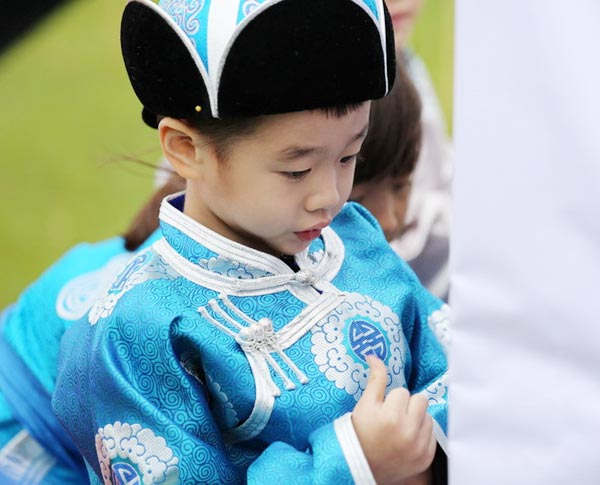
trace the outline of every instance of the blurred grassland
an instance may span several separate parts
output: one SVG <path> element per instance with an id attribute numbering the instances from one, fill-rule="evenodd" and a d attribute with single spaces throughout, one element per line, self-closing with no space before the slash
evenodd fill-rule
<path id="1" fill-rule="evenodd" d="M 134 214 L 152 190 L 153 177 L 152 170 L 123 160 L 123 155 L 134 156 L 154 163 L 160 155 L 155 131 L 144 126 L 140 118 L 140 107 L 131 89 L 120 57 L 119 42 L 119 22 L 124 0 L 72 0 L 45 19 L 0 56 L 0 192 L 2 196 L 0 207 L 0 309 L 12 302 L 24 288 L 70 247 L 82 241 L 97 241 L 123 232 Z M 449 121 L 452 108 L 453 0 L 427 0 L 412 39 L 413 49 L 425 58 Z"/>

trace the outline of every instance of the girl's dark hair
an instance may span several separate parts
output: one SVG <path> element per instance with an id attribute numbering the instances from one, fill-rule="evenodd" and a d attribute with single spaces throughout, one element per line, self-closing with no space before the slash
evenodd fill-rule
<path id="1" fill-rule="evenodd" d="M 371 103 L 369 130 L 360 152 L 360 161 L 357 165 L 354 180 L 354 184 L 385 178 L 389 176 L 400 177 L 410 174 L 414 169 L 419 154 L 421 143 L 421 103 L 419 95 L 413 83 L 409 77 L 405 66 L 399 57 L 396 69 L 396 80 L 391 92 L 385 97 Z"/>
<path id="2" fill-rule="evenodd" d="M 230 118 L 224 120 L 216 119 L 197 121 L 181 120 L 202 134 L 208 137 L 216 152 L 217 157 L 221 160 L 226 160 L 228 153 L 228 149 L 236 139 L 251 135 L 257 130 L 266 116 Z M 123 236 L 125 240 L 125 248 L 129 251 L 135 251 L 158 227 L 158 215 L 162 199 L 166 196 L 185 189 L 185 180 L 174 172 L 171 172 L 171 176 L 165 185 L 159 188 L 139 211 Z M 339 118 L 358 109 L 363 103 L 345 105 L 322 108 L 315 110 L 330 116 Z M 163 168 L 159 170 L 171 170 Z"/>

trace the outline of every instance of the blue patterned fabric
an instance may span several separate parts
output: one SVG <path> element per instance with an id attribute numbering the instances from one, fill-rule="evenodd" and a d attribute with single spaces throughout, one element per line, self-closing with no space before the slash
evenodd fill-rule
<path id="1" fill-rule="evenodd" d="M 332 422 L 354 408 L 366 385 L 368 373 L 365 355 L 375 353 L 387 364 L 389 388 L 405 385 L 413 393 L 424 392 L 430 400 L 430 412 L 445 432 L 447 408 L 446 357 L 427 320 L 443 304 L 422 287 L 410 269 L 389 247 L 378 224 L 365 209 L 349 202 L 328 230 L 304 253 L 296 256 L 297 273 L 275 257 L 247 248 L 245 253 L 225 239 L 215 241 L 215 237 L 165 201 L 161 210 L 163 238 L 131 262 L 85 317 L 68 329 L 62 342 L 58 382 L 53 401 L 54 411 L 71 433 L 96 477 L 105 483 L 202 484 L 265 483 L 265 476 L 291 483 L 352 484 L 352 464 L 347 463 Z M 215 257 L 246 268 L 246 272 L 216 271 L 198 262 Z"/>
<path id="2" fill-rule="evenodd" d="M 95 300 L 111 282 L 121 267 L 132 257 L 125 249 L 122 237 L 117 237 L 98 243 L 77 245 L 65 254 L 21 294 L 17 302 L 4 312 L 0 336 L 1 358 L 4 364 L 0 366 L 0 453 L 18 456 L 20 463 L 18 468 L 5 469 L 9 462 L 0 460 L 0 477 L 4 480 L 14 479 L 20 484 L 25 477 L 29 477 L 27 483 L 62 484 L 87 484 L 87 473 L 82 469 L 83 461 L 69 437 L 57 421 L 51 409 L 50 401 L 55 385 L 60 340 L 68 327 L 85 314 Z M 45 469 L 49 460 L 55 463 L 43 474 L 40 464 L 43 460 Z M 29 433 L 27 438 L 19 439 L 25 429 Z M 157 238 L 158 233 L 149 238 L 148 245 Z"/>
<path id="3" fill-rule="evenodd" d="M 38 380 L 34 377 L 24 362 L 14 351 L 5 339 L 0 338 L 0 388 L 9 407 L 20 423 L 27 423 L 27 428 L 32 437 L 45 449 L 52 450 L 52 454 L 61 465 L 74 470 L 78 475 L 85 476 L 84 463 L 77 449 L 70 439 L 66 434 L 52 412 L 50 400 L 51 396 L 40 384 Z M 0 330 L 3 330 L 4 325 L 10 318 L 13 308 L 9 308 L 0 315 Z"/>

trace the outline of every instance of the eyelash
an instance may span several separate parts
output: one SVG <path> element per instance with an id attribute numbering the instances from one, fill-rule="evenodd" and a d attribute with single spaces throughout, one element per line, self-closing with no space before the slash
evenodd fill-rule
<path id="1" fill-rule="evenodd" d="M 312 169 L 306 169 L 308 170 L 289 172 L 281 172 L 284 176 L 292 180 L 300 180 L 310 173 Z M 344 157 L 339 162 L 343 165 L 348 165 L 356 160 L 360 162 L 358 153 L 353 155 Z"/>
<path id="2" fill-rule="evenodd" d="M 291 172 L 282 172 L 284 176 L 285 176 L 290 179 L 295 180 L 299 180 L 303 178 L 311 171 L 311 169 L 307 169 L 307 170 Z"/>
<path id="3" fill-rule="evenodd" d="M 349 164 L 355 161 L 359 164 L 362 160 L 359 154 L 354 154 L 354 155 L 343 157 L 340 161 L 340 163 L 345 164 L 343 165 Z"/>

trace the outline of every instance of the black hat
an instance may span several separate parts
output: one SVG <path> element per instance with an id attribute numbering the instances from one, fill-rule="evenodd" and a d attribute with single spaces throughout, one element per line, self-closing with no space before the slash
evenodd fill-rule
<path id="1" fill-rule="evenodd" d="M 143 106 L 143 119 L 150 126 L 157 127 L 157 115 L 188 119 L 222 118 L 282 113 L 349 104 L 383 97 L 392 86 L 395 73 L 394 40 L 390 16 L 382 0 L 162 0 L 158 5 L 149 0 L 130 0 L 124 11 L 121 27 L 121 41 L 124 60 L 131 83 Z"/>

